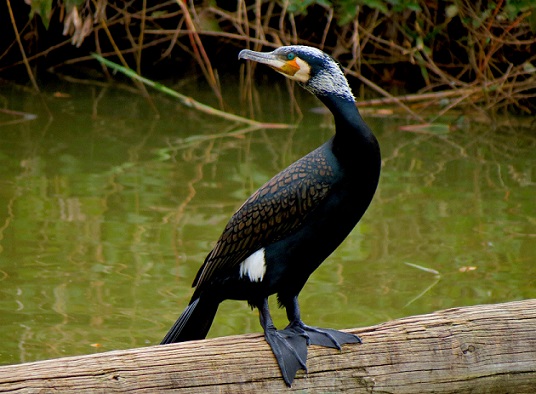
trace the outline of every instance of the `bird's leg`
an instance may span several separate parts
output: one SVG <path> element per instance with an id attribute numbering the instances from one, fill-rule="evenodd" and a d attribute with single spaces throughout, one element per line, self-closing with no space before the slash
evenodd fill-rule
<path id="1" fill-rule="evenodd" d="M 348 343 L 360 343 L 362 342 L 360 338 L 354 334 L 346 333 L 331 329 L 322 329 L 305 325 L 301 319 L 297 296 L 292 299 L 291 304 L 286 306 L 287 316 L 290 323 L 282 332 L 292 332 L 296 334 L 307 336 L 308 345 L 311 344 L 334 348 L 341 350 L 341 345 Z"/>
<path id="2" fill-rule="evenodd" d="M 288 387 L 290 387 L 298 370 L 302 369 L 306 370 L 307 348 L 307 341 L 306 336 L 302 334 L 290 333 L 276 330 L 270 314 L 267 297 L 259 306 L 260 316 L 260 323 L 264 330 L 265 338 L 272 350 L 280 368 L 284 380 Z"/>

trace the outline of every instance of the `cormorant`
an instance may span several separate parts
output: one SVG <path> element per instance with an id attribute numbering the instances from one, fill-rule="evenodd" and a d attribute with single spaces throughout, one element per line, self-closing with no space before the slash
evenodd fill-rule
<path id="1" fill-rule="evenodd" d="M 281 47 L 269 53 L 241 50 L 238 59 L 246 59 L 267 65 L 294 81 L 320 99 L 334 115 L 336 134 L 321 146 L 289 166 L 270 180 L 249 197 L 231 218 L 213 249 L 206 258 L 193 283 L 195 290 L 189 304 L 162 341 L 164 344 L 205 338 L 208 332 L 220 303 L 226 299 L 247 300 L 250 305 L 259 309 L 261 323 L 267 341 L 272 349 L 286 384 L 290 386 L 298 369 L 306 369 L 307 345 L 313 344 L 340 349 L 342 344 L 362 342 L 357 336 L 329 329 L 323 329 L 306 326 L 300 318 L 298 295 L 311 274 L 342 242 L 362 217 L 373 197 L 379 180 L 381 161 L 379 145 L 375 137 L 358 112 L 352 92 L 339 64 L 331 57 L 318 49 L 306 46 L 294 45 Z M 277 294 L 279 304 L 286 308 L 289 324 L 284 330 L 276 330 L 268 308 L 268 296 Z"/>

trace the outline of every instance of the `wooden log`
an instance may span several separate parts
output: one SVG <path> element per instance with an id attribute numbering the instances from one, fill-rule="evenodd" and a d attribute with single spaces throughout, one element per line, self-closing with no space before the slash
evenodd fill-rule
<path id="1" fill-rule="evenodd" d="M 100 393 L 135 391 L 152 393 L 165 390 L 193 393 L 286 392 L 294 391 L 317 392 L 396 393 L 536 393 L 536 299 L 500 304 L 455 308 L 424 315 L 404 318 L 366 328 L 350 330 L 362 337 L 364 344 L 345 345 L 342 351 L 314 346 L 309 347 L 308 373 L 299 372 L 291 390 L 285 386 L 270 349 L 260 334 L 250 334 L 161 346 L 156 346 L 57 359 L 0 367 L 0 392 L 35 393 L 57 392 Z"/>

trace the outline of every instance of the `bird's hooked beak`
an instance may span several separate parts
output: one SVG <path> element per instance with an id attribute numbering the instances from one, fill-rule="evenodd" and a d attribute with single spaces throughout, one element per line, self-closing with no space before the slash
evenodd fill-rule
<path id="1" fill-rule="evenodd" d="M 276 71 L 291 79 L 304 83 L 308 81 L 310 67 L 301 59 L 297 56 L 290 60 L 280 54 L 275 53 L 275 51 L 269 52 L 259 52 L 245 49 L 239 52 L 238 59 L 251 60 L 263 64 L 268 65 Z"/>

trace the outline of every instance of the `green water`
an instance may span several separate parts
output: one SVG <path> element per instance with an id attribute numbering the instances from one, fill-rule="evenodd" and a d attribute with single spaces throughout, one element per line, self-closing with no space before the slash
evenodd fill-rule
<path id="1" fill-rule="evenodd" d="M 0 91 L 2 107 L 37 115 L 37 119 L 16 123 L 19 117 L 0 113 L 0 338 L 0 365 L 157 344 L 189 300 L 193 277 L 229 218 L 249 194 L 278 171 L 325 141 L 333 133 L 330 117 L 310 111 L 321 104 L 310 95 L 295 91 L 304 117 L 296 129 L 252 131 L 230 136 L 236 125 L 179 106 L 155 93 L 153 97 L 159 119 L 143 97 L 117 90 L 76 86 L 56 88 L 68 97 L 57 97 L 52 90 L 41 98 L 14 90 Z M 536 297 L 535 168 L 536 133 L 528 127 L 505 125 L 497 128 L 468 122 L 448 133 L 416 133 L 399 130 L 409 122 L 365 116 L 381 142 L 384 164 L 380 186 L 371 207 L 348 239 L 312 276 L 300 296 L 303 318 L 307 324 L 338 328 L 365 326 L 396 318 L 456 306 L 509 301 Z M 227 301 L 221 307 L 209 336 L 218 336 L 260 331 L 256 311 L 251 311 L 245 302 Z M 293 122 L 286 89 L 282 86 L 263 90 L 260 103 L 253 105 L 260 119 L 273 122 Z M 238 102 L 236 88 L 228 88 L 224 95 L 230 110 L 238 113 L 249 105 Z M 190 94 L 204 101 L 212 101 L 211 92 L 193 88 Z M 276 311 L 276 324 L 285 324 L 283 311 Z"/>

